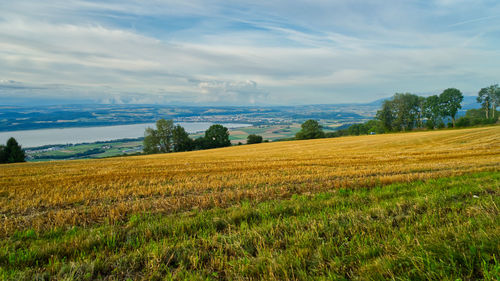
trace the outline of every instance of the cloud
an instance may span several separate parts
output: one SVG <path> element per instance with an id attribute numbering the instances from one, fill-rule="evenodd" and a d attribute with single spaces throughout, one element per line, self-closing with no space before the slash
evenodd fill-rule
<path id="1" fill-rule="evenodd" d="M 32 86 L 24 84 L 24 83 L 12 80 L 0 80 L 0 92 L 3 91 L 22 90 L 36 90 L 45 89 L 44 87 L 36 86 Z"/>
<path id="2" fill-rule="evenodd" d="M 499 77 L 500 52 L 497 48 L 500 29 L 500 4 L 488 1 L 460 2 L 447 0 L 431 1 L 327 1 L 321 0 L 299 1 L 203 1 L 199 0 L 175 1 L 145 1 L 134 0 L 112 1 L 55 0 L 41 1 L 25 0 L 0 5 L 0 79 L 22 81 L 18 84 L 0 83 L 0 97 L 18 95 L 91 100 L 109 103 L 153 103 L 288 104 L 368 101 L 400 91 L 431 92 L 450 86 L 472 93 Z"/>
<path id="3" fill-rule="evenodd" d="M 268 94 L 267 92 L 257 87 L 257 83 L 251 80 L 234 82 L 222 81 L 216 81 L 190 81 L 196 84 L 201 91 L 202 95 L 199 101 L 206 102 L 240 102 L 242 101 L 253 105 L 260 102 L 266 98 Z"/>

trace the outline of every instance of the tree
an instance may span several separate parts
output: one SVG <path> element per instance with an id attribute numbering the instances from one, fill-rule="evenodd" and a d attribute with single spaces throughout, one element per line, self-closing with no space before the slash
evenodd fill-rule
<path id="1" fill-rule="evenodd" d="M 390 100 L 385 100 L 382 105 L 382 109 L 377 112 L 376 118 L 381 121 L 385 131 L 389 132 L 393 130 L 393 122 L 395 118 L 392 108 L 392 101 Z"/>
<path id="2" fill-rule="evenodd" d="M 6 147 L 4 145 L 0 145 L 0 163 L 7 163 L 8 157 L 7 153 L 6 152 Z"/>
<path id="3" fill-rule="evenodd" d="M 485 115 L 484 110 L 485 109 L 470 109 L 468 110 L 467 111 L 465 117 L 469 118 L 471 122 L 471 125 L 486 124 L 492 124 L 496 122 L 496 120 L 492 118 L 484 118 Z"/>
<path id="4" fill-rule="evenodd" d="M 500 89 L 497 84 L 489 86 L 488 89 L 488 91 L 490 96 L 491 102 L 491 107 L 492 117 L 494 120 L 495 116 L 496 109 L 500 104 Z"/>
<path id="5" fill-rule="evenodd" d="M 426 98 L 424 97 L 419 96 L 418 99 L 418 114 L 417 123 L 418 127 L 422 128 L 424 127 L 423 124 L 424 113 L 425 105 Z"/>
<path id="6" fill-rule="evenodd" d="M 148 154 L 155 153 L 167 153 L 172 151 L 172 142 L 173 130 L 174 126 L 172 120 L 159 119 L 156 123 L 157 129 L 149 128 L 145 129 L 145 136 L 143 142 L 143 151 Z"/>
<path id="7" fill-rule="evenodd" d="M 382 109 L 377 112 L 377 119 L 381 121 L 386 131 L 405 131 L 419 125 L 422 112 L 421 106 L 422 102 L 420 98 L 416 95 L 408 93 L 397 93 L 389 100 L 385 100 L 382 106 Z"/>
<path id="8" fill-rule="evenodd" d="M 144 153 L 149 154 L 159 153 L 160 151 L 160 147 L 158 135 L 156 130 L 151 128 L 147 128 L 145 131 L 145 136 L 143 142 L 143 149 Z"/>
<path id="9" fill-rule="evenodd" d="M 199 138 L 195 139 L 193 143 L 194 147 L 195 150 L 199 150 L 208 149 L 209 147 L 207 140 L 206 141 L 205 137 L 197 137 Z"/>
<path id="10" fill-rule="evenodd" d="M 251 144 L 262 143 L 263 139 L 263 137 L 259 135 L 253 134 L 251 134 L 247 136 L 247 144 Z"/>
<path id="11" fill-rule="evenodd" d="M 406 93 L 397 93 L 389 100 L 385 100 L 382 106 L 382 109 L 377 112 L 377 119 L 381 121 L 386 131 L 405 131 L 419 125 L 422 112 L 421 106 L 422 102 L 417 95 Z"/>
<path id="12" fill-rule="evenodd" d="M 462 127 L 473 126 L 483 124 L 481 125 L 493 124 L 497 121 L 496 120 L 492 118 L 485 118 L 485 112 L 484 108 L 480 108 L 482 109 L 468 109 L 465 115 L 457 119 L 457 125 L 458 127 Z"/>
<path id="13" fill-rule="evenodd" d="M 483 88 L 478 92 L 477 102 L 481 103 L 482 106 L 485 111 L 485 114 L 487 120 L 489 117 L 489 109 L 491 102 L 491 98 L 490 93 L 488 88 Z"/>
<path id="14" fill-rule="evenodd" d="M 221 125 L 217 124 L 216 125 L 212 125 L 210 128 L 205 131 L 205 143 L 207 147 L 205 148 L 214 148 L 230 146 L 231 144 L 229 138 L 229 132 L 227 128 Z"/>
<path id="15" fill-rule="evenodd" d="M 321 125 L 315 120 L 310 119 L 310 120 L 305 121 L 301 126 L 301 130 L 300 131 L 296 133 L 296 139 L 309 139 L 324 138 L 325 134 L 322 129 Z"/>
<path id="16" fill-rule="evenodd" d="M 172 148 L 172 138 L 174 125 L 172 120 L 169 120 L 161 119 L 156 122 L 158 140 L 160 148 L 159 148 L 161 152 L 171 152 Z"/>
<path id="17" fill-rule="evenodd" d="M 354 124 L 347 128 L 347 131 L 348 135 L 364 135 L 369 133 L 368 130 L 368 128 L 364 125 L 366 124 Z"/>
<path id="18" fill-rule="evenodd" d="M 426 124 L 428 128 L 433 129 L 439 124 L 437 123 L 441 123 L 442 114 L 440 106 L 440 101 L 438 96 L 437 95 L 433 95 L 426 98 L 424 103 L 423 114 L 424 117 L 428 119 Z"/>
<path id="19" fill-rule="evenodd" d="M 182 126 L 178 125 L 176 125 L 172 131 L 172 135 L 173 151 L 177 152 L 193 150 L 194 146 L 194 141 L 190 138 L 188 134 Z"/>
<path id="20" fill-rule="evenodd" d="M 454 88 L 448 88 L 441 93 L 439 97 L 440 106 L 443 116 L 450 116 L 452 120 L 453 127 L 455 127 L 455 117 L 459 109 L 461 109 L 461 103 L 463 100 L 463 95 L 458 89 Z"/>
<path id="21" fill-rule="evenodd" d="M 394 126 L 400 130 L 405 131 L 414 128 L 417 120 L 418 112 L 418 96 L 408 93 L 396 93 L 392 99 L 393 106 L 393 110 L 395 110 L 395 115 Z"/>
<path id="22" fill-rule="evenodd" d="M 7 140 L 6 146 L 1 148 L 0 157 L 0 158 L 6 162 L 1 162 L 4 163 L 10 163 L 25 162 L 25 160 L 26 156 L 24 151 L 22 148 L 15 139 L 11 137 Z"/>
<path id="23" fill-rule="evenodd" d="M 367 129 L 367 133 L 369 133 L 373 132 L 377 134 L 385 133 L 385 130 L 383 125 L 381 121 L 377 120 L 369 120 L 364 124 Z"/>
<path id="24" fill-rule="evenodd" d="M 497 84 L 495 84 L 488 87 L 484 88 L 481 89 L 478 94 L 477 101 L 482 104 L 482 106 L 485 111 L 485 113 L 486 119 L 490 118 L 494 119 L 495 117 L 496 108 L 500 105 L 500 89 Z M 490 111 L 491 113 L 491 118 L 490 115 Z"/>

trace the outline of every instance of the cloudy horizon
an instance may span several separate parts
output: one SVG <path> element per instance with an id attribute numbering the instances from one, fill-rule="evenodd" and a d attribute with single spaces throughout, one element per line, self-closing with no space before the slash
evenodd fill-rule
<path id="1" fill-rule="evenodd" d="M 479 89 L 498 82 L 500 57 L 500 1 L 464 1 L 460 0 L 406 1 L 232 1 L 147 1 L 132 0 L 116 1 L 51 0 L 45 1 L 0 1 L 0 105 L 9 101 L 24 103 L 46 100 L 76 102 L 143 104 L 238 105 L 282 105 L 368 102 L 390 96 L 396 92 L 408 92 L 425 95 L 439 93 L 446 88 L 455 87 L 470 95 L 475 95 Z"/>

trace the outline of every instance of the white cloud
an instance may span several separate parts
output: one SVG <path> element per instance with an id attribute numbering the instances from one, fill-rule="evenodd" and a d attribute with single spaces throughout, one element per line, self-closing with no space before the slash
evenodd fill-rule
<path id="1" fill-rule="evenodd" d="M 0 79 L 26 82 L 32 90 L 0 87 L 0 96 L 31 94 L 77 98 L 81 97 L 109 102 L 137 103 L 208 102 L 230 104 L 271 103 L 275 104 L 368 101 L 378 97 L 371 93 L 390 95 L 395 91 L 428 92 L 457 84 L 464 92 L 472 92 L 499 77 L 500 52 L 495 47 L 500 42 L 494 35 L 500 32 L 499 18 L 500 4 L 477 2 L 473 5 L 451 1 L 422 2 L 336 1 L 238 1 L 234 2 L 212 1 L 150 1 L 146 3 L 137 0 L 115 1 L 27 1 L 0 4 Z"/>
<path id="2" fill-rule="evenodd" d="M 226 81 L 193 81 L 201 91 L 202 94 L 200 102 L 225 102 L 229 101 L 234 103 L 243 102 L 251 104 L 255 104 L 267 97 L 267 93 L 257 87 L 257 83 L 254 81 L 249 80 L 245 81 L 230 82 Z"/>

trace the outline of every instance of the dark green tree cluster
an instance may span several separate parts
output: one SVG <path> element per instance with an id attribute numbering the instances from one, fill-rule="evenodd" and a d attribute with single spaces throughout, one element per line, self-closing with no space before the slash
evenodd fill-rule
<path id="1" fill-rule="evenodd" d="M 323 130 L 322 131 L 322 127 L 318 122 L 318 121 L 310 119 L 310 120 L 305 121 L 301 126 L 301 130 L 300 131 L 296 133 L 295 138 L 299 140 L 311 139 L 324 138 L 325 134 Z"/>
<path id="2" fill-rule="evenodd" d="M 210 127 L 205 131 L 205 135 L 195 140 L 197 150 L 198 149 L 209 149 L 213 148 L 226 147 L 231 145 L 229 138 L 229 130 L 225 127 L 219 124 L 215 124 Z"/>
<path id="3" fill-rule="evenodd" d="M 434 95 L 427 97 L 423 97 L 409 93 L 397 93 L 390 99 L 384 101 L 381 108 L 377 113 L 376 118 L 361 124 L 353 124 L 345 128 L 341 128 L 334 132 L 324 133 L 319 123 L 314 120 L 308 120 L 302 124 L 302 129 L 292 138 L 282 140 L 326 138 L 354 135 L 377 134 L 427 128 L 427 129 L 444 128 L 446 119 L 452 122 L 447 126 L 460 127 L 464 127 L 483 124 L 492 124 L 498 121 L 499 112 L 495 110 L 500 104 L 500 87 L 496 84 L 479 90 L 477 101 L 481 103 L 482 109 L 472 109 L 467 111 L 466 115 L 457 119 L 457 115 L 464 97 L 460 90 L 453 88 L 449 88 L 445 90 L 439 95 Z"/>
<path id="4" fill-rule="evenodd" d="M 174 151 L 184 151 L 179 148 L 181 147 L 190 147 L 189 143 L 191 139 L 184 139 L 183 136 L 184 128 L 178 126 L 174 126 L 174 122 L 171 120 L 159 119 L 161 120 L 156 121 L 156 129 L 151 128 L 147 128 L 144 134 L 143 149 L 145 154 L 162 153 L 166 153 Z M 186 143 L 182 142 L 186 140 Z M 185 150 L 191 150 L 190 148 Z"/>
<path id="5" fill-rule="evenodd" d="M 465 127 L 478 125 L 493 124 L 497 122 L 499 114 L 496 109 L 500 104 L 500 89 L 497 83 L 488 87 L 482 88 L 478 93 L 477 102 L 481 103 L 481 109 L 473 109 L 467 110 L 466 114 L 458 119 L 456 123 L 457 127 Z"/>
<path id="6" fill-rule="evenodd" d="M 377 120 L 370 120 L 366 122 L 361 124 L 354 124 L 344 129 L 340 129 L 334 132 L 329 132 L 325 134 L 327 138 L 338 137 L 342 136 L 355 135 L 378 134 L 384 133 L 385 131 L 384 127 L 381 121 Z"/>
<path id="7" fill-rule="evenodd" d="M 458 89 L 452 88 L 448 88 L 439 95 L 434 95 L 427 98 L 408 93 L 396 93 L 391 99 L 384 101 L 381 109 L 377 113 L 377 119 L 381 121 L 386 132 L 405 131 L 423 127 L 432 128 L 440 127 L 444 126 L 443 118 L 451 118 L 453 128 L 455 125 L 456 116 L 463 100 L 463 95 Z"/>
<path id="8" fill-rule="evenodd" d="M 156 123 L 156 129 L 150 128 L 146 128 L 143 144 L 143 150 L 145 154 L 163 153 L 187 151 L 213 148 L 229 146 L 231 145 L 229 138 L 229 130 L 221 125 L 213 125 L 205 131 L 205 135 L 195 140 L 191 139 L 183 127 L 179 125 L 174 125 L 172 120 L 159 119 Z"/>
<path id="9" fill-rule="evenodd" d="M 486 109 L 483 108 L 479 109 L 473 109 L 467 110 L 465 116 L 463 116 L 457 119 L 456 126 L 459 127 L 467 127 L 479 125 L 484 125 L 493 124 L 497 122 L 497 118 L 485 118 L 485 110 Z M 498 116 L 500 111 L 496 111 L 496 116 Z M 488 113 L 492 114 L 491 111 Z"/>
<path id="10" fill-rule="evenodd" d="M 15 139 L 11 137 L 12 138 L 9 138 L 5 146 L 4 145 L 0 145 L 0 163 L 8 163 L 25 162 L 25 160 L 26 156 L 24 150 L 22 148 Z"/>
<path id="11" fill-rule="evenodd" d="M 500 88 L 495 84 L 480 90 L 478 94 L 477 101 L 481 103 L 482 109 L 473 109 L 467 110 L 466 115 L 456 119 L 457 114 L 463 100 L 463 95 L 458 89 L 452 88 L 446 89 L 439 95 L 434 95 L 427 97 L 423 97 L 407 93 L 402 94 L 397 93 L 389 100 L 384 101 L 382 108 L 378 111 L 376 120 L 371 120 L 363 124 L 355 124 L 346 129 L 342 129 L 331 133 L 327 133 L 326 137 L 335 137 L 347 135 L 357 135 L 373 133 L 380 133 L 411 130 L 417 128 L 425 128 L 432 129 L 445 127 L 444 118 L 451 118 L 451 126 L 456 127 L 465 127 L 484 124 L 492 124 L 497 122 L 499 115 L 496 109 L 500 104 Z"/>
<path id="12" fill-rule="evenodd" d="M 172 135 L 173 151 L 176 152 L 186 151 L 190 151 L 194 149 L 194 142 L 189 136 L 189 135 L 182 126 L 178 125 L 175 125 L 172 131 Z"/>
<path id="13" fill-rule="evenodd" d="M 263 141 L 263 137 L 259 135 L 253 134 L 251 134 L 247 136 L 247 144 L 253 144 L 262 143 Z"/>

